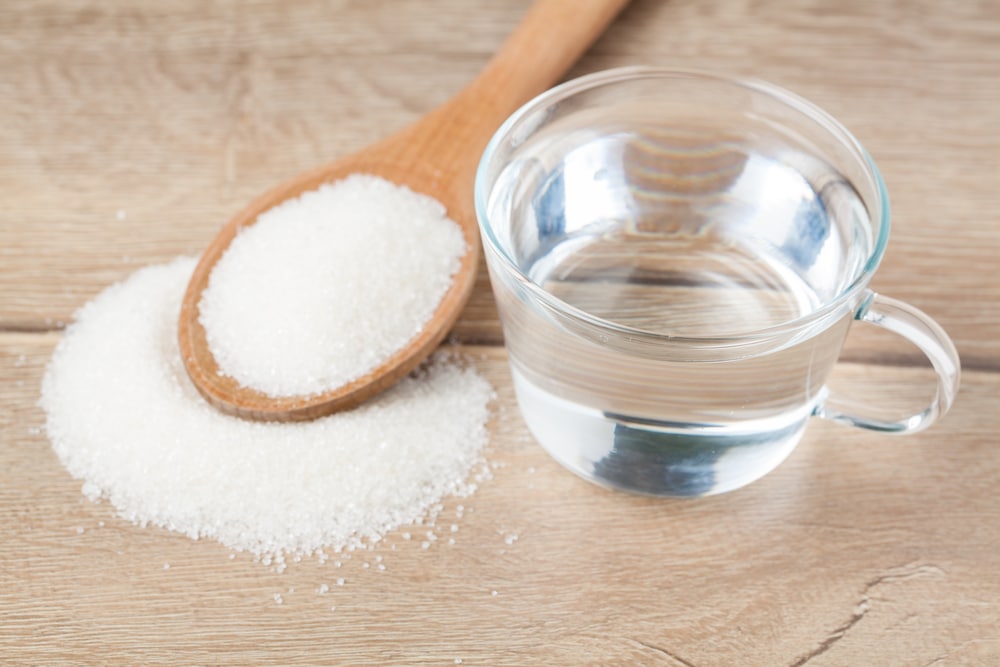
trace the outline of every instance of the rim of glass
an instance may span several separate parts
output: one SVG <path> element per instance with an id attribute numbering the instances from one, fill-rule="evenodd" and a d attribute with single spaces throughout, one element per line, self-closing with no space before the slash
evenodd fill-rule
<path id="1" fill-rule="evenodd" d="M 589 325 L 632 337 L 682 343 L 712 343 L 726 347 L 752 343 L 796 331 L 838 310 L 865 288 L 881 261 L 887 245 L 890 226 L 890 210 L 887 190 L 879 169 L 867 151 L 846 127 L 817 105 L 786 89 L 755 78 L 720 75 L 705 71 L 647 66 L 629 66 L 591 73 L 560 84 L 540 94 L 523 105 L 504 121 L 490 139 L 479 162 L 474 183 L 474 203 L 481 234 L 509 271 L 518 276 L 531 294 L 552 309 Z M 532 112 L 578 93 L 618 82 L 641 78 L 652 79 L 702 79 L 745 89 L 771 97 L 818 123 L 823 129 L 850 149 L 866 170 L 875 191 L 878 224 L 872 226 L 875 234 L 873 247 L 863 268 L 855 279 L 836 296 L 808 314 L 773 326 L 733 334 L 690 336 L 679 336 L 626 326 L 591 314 L 556 297 L 532 281 L 517 265 L 496 238 L 487 210 L 487 202 L 493 183 L 487 181 L 486 173 L 499 144 Z"/>

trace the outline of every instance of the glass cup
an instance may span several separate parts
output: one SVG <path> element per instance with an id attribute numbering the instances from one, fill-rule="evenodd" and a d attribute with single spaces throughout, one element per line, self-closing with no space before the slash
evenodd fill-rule
<path id="1" fill-rule="evenodd" d="M 927 427 L 950 407 L 959 383 L 959 358 L 945 331 L 920 310 L 867 289 L 886 247 L 890 222 L 887 194 L 877 168 L 857 140 L 832 117 L 798 96 L 763 82 L 652 68 L 625 68 L 589 75 L 558 86 L 527 103 L 504 123 L 485 150 L 476 178 L 475 201 L 489 272 L 501 319 L 519 408 L 533 435 L 554 458 L 580 476 L 609 487 L 656 495 L 698 496 L 728 491 L 752 482 L 776 467 L 798 443 L 811 416 L 891 433 L 912 433 Z M 937 373 L 936 393 L 929 405 L 904 419 L 885 418 L 875 406 L 857 415 L 824 386 L 855 319 L 892 331 L 920 347 Z"/>

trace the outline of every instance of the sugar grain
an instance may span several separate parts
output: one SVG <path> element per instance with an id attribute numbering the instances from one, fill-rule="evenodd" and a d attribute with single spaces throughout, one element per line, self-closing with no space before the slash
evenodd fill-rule
<path id="1" fill-rule="evenodd" d="M 43 381 L 41 404 L 47 414 L 46 428 L 56 453 L 70 473 L 83 481 L 83 492 L 92 499 L 107 498 L 122 516 L 140 525 L 155 524 L 196 538 L 211 537 L 234 549 L 256 553 L 263 561 L 283 563 L 282 553 L 309 554 L 327 546 L 338 552 L 371 543 L 393 528 L 419 520 L 447 494 L 465 495 L 472 490 L 470 471 L 483 467 L 481 449 L 488 437 L 485 427 L 492 388 L 474 371 L 441 352 L 422 370 L 358 409 L 303 424 L 254 423 L 221 414 L 204 402 L 186 376 L 177 348 L 175 330 L 181 297 L 195 261 L 183 257 L 169 264 L 143 268 L 121 283 L 113 285 L 80 310 L 55 351 Z"/>
<path id="2" fill-rule="evenodd" d="M 459 225 L 447 218 L 445 208 L 437 200 L 373 176 L 355 174 L 284 202 L 260 215 L 255 223 L 241 230 L 214 268 L 200 304 L 200 320 L 205 329 L 208 345 L 222 372 L 241 384 L 273 396 L 310 395 L 337 388 L 375 369 L 425 328 L 450 285 L 467 247 Z"/>

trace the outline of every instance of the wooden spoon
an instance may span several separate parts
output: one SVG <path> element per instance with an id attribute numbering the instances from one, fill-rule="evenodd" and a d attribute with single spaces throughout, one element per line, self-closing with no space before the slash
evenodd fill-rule
<path id="1" fill-rule="evenodd" d="M 256 198 L 222 228 L 200 259 L 184 295 L 179 318 L 179 342 L 182 359 L 193 384 L 210 403 L 224 412 L 251 419 L 274 421 L 308 420 L 352 407 L 394 384 L 421 363 L 439 344 L 455 322 L 473 289 L 480 249 L 473 203 L 473 184 L 477 163 L 493 132 L 518 107 L 555 83 L 611 22 L 629 0 L 538 0 L 477 78 L 457 96 L 406 129 L 359 152 L 297 176 Z M 446 207 L 449 217 L 462 227 L 468 249 L 448 291 L 420 333 L 371 372 L 345 385 L 318 395 L 275 397 L 239 385 L 233 378 L 222 374 L 207 344 L 205 331 L 199 320 L 199 304 L 213 268 L 241 227 L 253 224 L 261 213 L 290 198 L 353 173 L 372 174 L 437 199 Z"/>

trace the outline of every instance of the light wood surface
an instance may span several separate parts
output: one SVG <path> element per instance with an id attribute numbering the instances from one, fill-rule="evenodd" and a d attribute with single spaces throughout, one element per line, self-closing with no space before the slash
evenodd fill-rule
<path id="1" fill-rule="evenodd" d="M 489 451 L 495 474 L 469 500 L 447 500 L 439 525 L 458 525 L 454 546 L 439 540 L 429 550 L 394 533 L 379 550 L 387 569 L 363 568 L 375 555 L 357 553 L 339 569 L 307 559 L 279 573 L 217 544 L 132 525 L 85 499 L 48 446 L 37 401 L 41 374 L 64 323 L 96 292 L 143 265 L 199 252 L 227 219 L 268 186 L 384 137 L 453 96 L 480 70 L 527 9 L 527 0 L 404 0 L 397 2 L 242 2 L 187 0 L 166 3 L 10 0 L 0 13 L 0 664 L 318 664 L 465 665 L 1000 665 L 1000 403 L 1000 224 L 1000 112 L 1000 5 L 990 2 L 760 0 L 635 0 L 571 74 L 630 64 L 672 65 L 755 76 L 795 90 L 831 112 L 860 138 L 883 171 L 893 203 L 893 234 L 874 288 L 930 312 L 955 338 L 966 371 L 953 412 L 927 432 L 901 439 L 814 421 L 802 444 L 778 470 L 742 491 L 695 501 L 655 500 L 605 491 L 566 473 L 534 444 L 517 413 L 488 282 L 482 271 L 453 335 L 498 390 Z M 921 355 L 892 337 L 856 328 L 834 381 L 859 401 L 893 401 L 903 407 L 927 399 Z"/>

